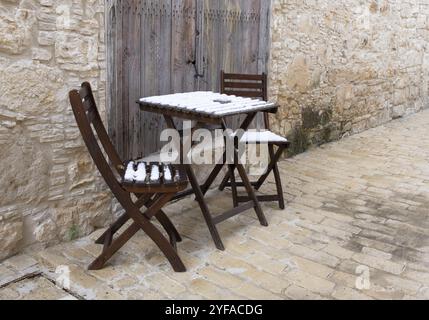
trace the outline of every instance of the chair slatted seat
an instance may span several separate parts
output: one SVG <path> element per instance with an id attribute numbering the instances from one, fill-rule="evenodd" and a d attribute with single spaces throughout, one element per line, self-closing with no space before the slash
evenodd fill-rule
<path id="1" fill-rule="evenodd" d="M 134 161 L 129 161 L 126 165 L 127 170 L 122 179 L 122 185 L 127 191 L 135 193 L 138 192 L 150 192 L 179 192 L 186 188 L 188 184 L 186 173 L 182 168 L 177 167 L 166 164 L 157 163 L 149 163 Z M 144 167 L 144 178 L 142 179 L 138 177 L 139 173 L 139 167 Z M 130 171 L 133 176 L 132 180 L 126 179 L 127 175 Z M 158 176 L 152 174 L 155 169 L 158 174 Z"/>
<path id="2" fill-rule="evenodd" d="M 270 124 L 268 112 L 264 112 L 264 118 L 265 130 L 257 132 L 248 131 L 240 138 L 240 142 L 248 144 L 260 144 L 264 143 L 268 144 L 269 155 L 271 160 L 266 173 L 257 181 L 251 183 L 257 191 L 261 188 L 271 173 L 275 174 L 274 175 L 277 191 L 277 195 L 259 196 L 259 201 L 266 202 L 278 201 L 280 209 L 285 209 L 285 204 L 280 173 L 278 167 L 278 162 L 284 152 L 289 146 L 289 140 L 270 131 Z M 222 70 L 221 75 L 221 93 L 245 97 L 258 98 L 264 101 L 268 101 L 268 95 L 267 76 L 265 73 L 261 75 L 247 74 L 240 74 L 226 73 Z M 249 201 L 249 197 L 239 197 L 237 191 L 237 187 L 244 187 L 243 183 L 235 181 L 235 177 L 229 172 L 225 177 L 220 186 L 221 192 L 226 187 L 231 187 L 233 190 L 233 197 L 234 205 L 238 206 L 239 203 Z M 278 147 L 276 152 L 274 147 Z"/>
<path id="3" fill-rule="evenodd" d="M 181 237 L 171 221 L 161 209 L 172 200 L 177 193 L 186 189 L 188 182 L 186 175 L 181 168 L 177 168 L 169 165 L 154 163 L 147 164 L 131 161 L 123 162 L 113 145 L 104 126 L 97 108 L 90 84 L 86 82 L 82 84 L 80 91 L 72 90 L 69 94 L 70 102 L 82 137 L 95 164 L 114 196 L 126 211 L 103 234 L 95 243 L 103 245 L 103 250 L 100 256 L 89 266 L 89 270 L 97 270 L 102 269 L 109 259 L 127 243 L 138 231 L 142 230 L 148 235 L 164 254 L 176 272 L 185 272 L 186 268 L 177 252 L 177 242 L 181 242 Z M 152 222 L 152 217 L 157 219 L 168 235 L 168 240 L 163 234 Z M 143 181 L 139 181 L 138 166 L 146 171 Z M 114 235 L 131 220 L 132 224 L 115 238 Z M 158 174 L 156 179 L 151 179 L 149 168 Z M 145 212 L 141 208 L 146 208 Z"/>

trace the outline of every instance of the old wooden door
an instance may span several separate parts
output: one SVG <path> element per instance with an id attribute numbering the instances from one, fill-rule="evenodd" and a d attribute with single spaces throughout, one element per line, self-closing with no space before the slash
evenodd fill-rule
<path id="1" fill-rule="evenodd" d="M 136 102 L 139 98 L 147 96 L 199 90 L 219 91 L 220 71 L 246 73 L 258 73 L 266 71 L 269 52 L 269 32 L 270 0 L 107 0 L 107 11 L 108 105 L 109 133 L 123 158 L 136 158 L 158 151 L 162 145 L 159 140 L 160 132 L 165 127 L 161 116 L 140 112 Z M 238 119 L 232 119 L 232 123 L 238 123 Z"/>

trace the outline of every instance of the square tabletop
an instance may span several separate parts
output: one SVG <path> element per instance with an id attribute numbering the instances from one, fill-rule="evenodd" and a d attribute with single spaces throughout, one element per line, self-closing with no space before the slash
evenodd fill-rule
<path id="1" fill-rule="evenodd" d="M 151 111 L 162 113 L 173 112 L 179 117 L 181 113 L 186 118 L 186 114 L 194 116 L 200 116 L 208 118 L 219 119 L 229 116 L 267 111 L 272 112 L 277 111 L 278 106 L 273 103 L 256 99 L 235 96 L 206 91 L 199 91 L 195 92 L 181 93 L 143 98 L 137 102 L 143 107 L 149 107 Z"/>

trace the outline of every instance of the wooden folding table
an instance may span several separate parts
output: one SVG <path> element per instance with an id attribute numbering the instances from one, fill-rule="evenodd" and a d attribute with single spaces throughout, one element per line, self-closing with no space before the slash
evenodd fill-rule
<path id="1" fill-rule="evenodd" d="M 253 187 L 243 165 L 237 161 L 233 164 L 226 164 L 226 150 L 224 156 L 224 163 L 216 165 L 204 184 L 200 185 L 196 177 L 192 165 L 182 163 L 193 189 L 179 193 L 174 199 L 180 199 L 193 194 L 195 195 L 216 246 L 220 251 L 225 249 L 216 226 L 221 223 L 243 212 L 253 208 L 262 226 L 268 226 L 268 224 Z M 242 123 L 240 129 L 247 131 L 259 112 L 266 112 L 277 113 L 278 105 L 264 101 L 248 98 L 232 96 L 211 92 L 193 92 L 143 98 L 138 101 L 142 111 L 150 112 L 163 115 L 169 129 L 177 129 L 173 118 L 196 121 L 196 127 L 203 125 L 219 125 L 223 130 L 232 129 L 227 126 L 226 118 L 231 116 L 246 115 L 245 119 Z M 205 199 L 206 194 L 213 184 L 225 165 L 227 165 L 231 177 L 235 177 L 235 170 L 237 169 L 251 201 L 245 203 L 215 217 L 211 214 Z M 238 149 L 234 148 L 234 157 L 238 160 Z M 183 150 L 181 150 L 181 158 L 183 161 Z M 232 178 L 232 184 L 236 183 Z"/>

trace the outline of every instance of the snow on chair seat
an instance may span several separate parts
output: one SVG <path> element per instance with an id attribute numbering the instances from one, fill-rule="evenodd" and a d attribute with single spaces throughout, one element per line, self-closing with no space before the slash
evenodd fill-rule
<path id="1" fill-rule="evenodd" d="M 178 188 L 187 183 L 186 174 L 178 168 L 168 164 L 139 162 L 137 161 L 130 161 L 127 165 L 125 174 L 122 183 L 126 190 L 140 188 L 155 188 L 153 187 Z"/>
<path id="2" fill-rule="evenodd" d="M 274 133 L 270 131 L 254 131 L 248 130 L 250 131 L 245 132 L 243 136 L 241 137 L 240 142 L 245 143 L 264 143 L 283 144 L 287 144 L 288 140 L 285 138 Z"/>

